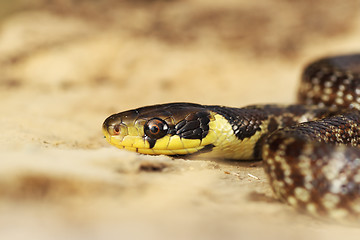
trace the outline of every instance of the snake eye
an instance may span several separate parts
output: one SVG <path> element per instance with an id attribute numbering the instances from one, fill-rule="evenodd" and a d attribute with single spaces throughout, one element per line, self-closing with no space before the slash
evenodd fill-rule
<path id="1" fill-rule="evenodd" d="M 154 139 L 158 139 L 161 138 L 166 135 L 168 131 L 168 127 L 167 123 L 163 120 L 158 118 L 152 118 L 154 119 L 150 119 L 144 126 L 144 133 L 149 137 Z"/>

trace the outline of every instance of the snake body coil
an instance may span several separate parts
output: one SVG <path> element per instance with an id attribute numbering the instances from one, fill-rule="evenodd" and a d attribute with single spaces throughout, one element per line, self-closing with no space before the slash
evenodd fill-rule
<path id="1" fill-rule="evenodd" d="M 271 186 L 278 198 L 296 207 L 315 215 L 327 215 L 334 217 L 360 216 L 360 151 L 358 147 L 360 140 L 360 55 L 348 55 L 319 60 L 309 65 L 304 71 L 299 92 L 299 104 L 291 105 L 256 105 L 243 108 L 233 108 L 221 106 L 212 106 L 187 103 L 173 103 L 144 107 L 112 115 L 106 119 L 103 125 L 103 132 L 108 141 L 117 147 L 145 154 L 183 155 L 202 154 L 207 157 L 250 160 L 263 158 L 265 170 L 269 177 Z"/>

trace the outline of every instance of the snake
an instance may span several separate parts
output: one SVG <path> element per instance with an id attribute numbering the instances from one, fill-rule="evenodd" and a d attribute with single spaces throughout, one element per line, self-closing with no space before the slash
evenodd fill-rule
<path id="1" fill-rule="evenodd" d="M 107 117 L 102 126 L 103 134 L 109 143 L 119 148 L 143 154 L 177 156 L 200 156 L 211 159 L 215 158 L 239 160 L 262 160 L 265 172 L 275 197 L 301 211 L 317 216 L 324 216 L 338 219 L 360 217 L 360 54 L 346 54 L 320 58 L 305 66 L 301 76 L 296 104 L 262 104 L 246 106 L 241 108 L 180 102 L 152 105 L 117 113 Z"/>

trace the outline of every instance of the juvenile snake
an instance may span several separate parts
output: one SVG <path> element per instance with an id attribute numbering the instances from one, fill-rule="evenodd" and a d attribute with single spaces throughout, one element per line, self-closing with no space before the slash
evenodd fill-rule
<path id="1" fill-rule="evenodd" d="M 274 192 L 279 199 L 297 208 L 313 214 L 338 218 L 360 216 L 360 150 L 358 146 L 360 142 L 360 54 L 324 58 L 310 64 L 304 70 L 298 96 L 298 104 L 290 105 L 255 105 L 242 108 L 202 105 L 190 103 L 173 103 L 149 106 L 114 114 L 107 118 L 103 124 L 103 132 L 107 140 L 114 146 L 144 154 L 184 155 L 199 154 L 209 157 L 244 160 L 263 159 L 265 171 L 268 175 L 270 184 Z"/>

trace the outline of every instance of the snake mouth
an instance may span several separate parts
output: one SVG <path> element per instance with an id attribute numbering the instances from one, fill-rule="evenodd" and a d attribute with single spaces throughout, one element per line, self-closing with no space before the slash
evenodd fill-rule
<path id="1" fill-rule="evenodd" d="M 143 154 L 156 155 L 186 155 L 195 153 L 201 150 L 205 147 L 206 142 L 199 139 L 183 139 L 176 135 L 171 135 L 169 134 L 159 139 L 158 138 L 152 147 L 148 139 L 147 141 L 147 137 L 136 135 L 138 136 L 125 135 L 127 136 L 117 135 L 113 135 L 109 134 L 108 128 L 103 128 L 104 135 L 108 142 L 112 145 L 118 148 L 127 150 Z"/>

